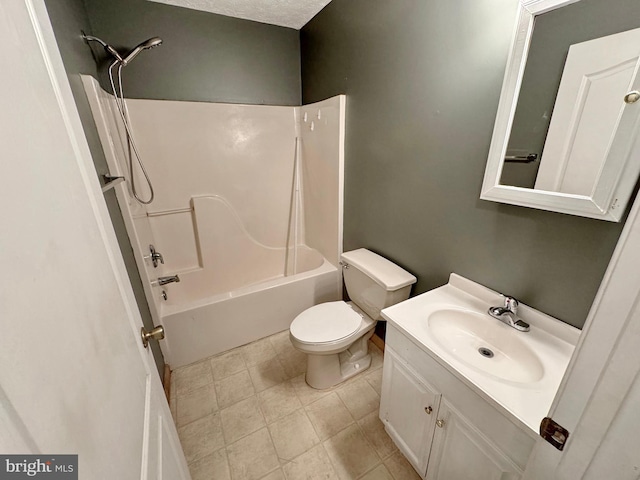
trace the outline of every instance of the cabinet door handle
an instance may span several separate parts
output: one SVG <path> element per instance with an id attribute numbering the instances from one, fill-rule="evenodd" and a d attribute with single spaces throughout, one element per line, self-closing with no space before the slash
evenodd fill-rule
<path id="1" fill-rule="evenodd" d="M 440 428 L 443 428 L 445 424 L 445 421 L 441 419 L 438 419 L 436 422 L 436 426 Z"/>
<path id="2" fill-rule="evenodd" d="M 433 410 L 431 406 L 428 406 L 424 408 L 425 412 L 429 415 L 431 414 Z"/>

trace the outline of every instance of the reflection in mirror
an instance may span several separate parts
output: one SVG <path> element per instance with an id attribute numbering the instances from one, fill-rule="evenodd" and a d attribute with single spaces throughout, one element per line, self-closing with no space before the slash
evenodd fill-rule
<path id="1" fill-rule="evenodd" d="M 590 196 L 604 160 L 623 105 L 619 100 L 626 94 L 634 73 L 640 47 L 640 0 L 583 0 L 536 17 L 525 69 L 501 177 L 500 184 Z M 536 154 L 536 161 L 527 161 L 528 154 Z M 589 85 L 583 85 L 583 79 L 589 79 Z"/>
<path id="2" fill-rule="evenodd" d="M 640 128 L 640 102 L 631 92 L 640 89 L 640 0 L 521 0 L 521 10 L 503 87 L 481 195 L 484 199 L 615 221 L 621 218 L 640 171 L 640 145 L 637 141 Z"/>

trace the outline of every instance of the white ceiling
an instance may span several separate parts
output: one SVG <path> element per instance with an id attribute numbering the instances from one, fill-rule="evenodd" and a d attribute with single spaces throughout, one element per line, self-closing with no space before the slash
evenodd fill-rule
<path id="1" fill-rule="evenodd" d="M 299 30 L 324 7 L 332 0 L 150 0 L 160 3 L 203 11 L 270 24 L 293 28 Z"/>

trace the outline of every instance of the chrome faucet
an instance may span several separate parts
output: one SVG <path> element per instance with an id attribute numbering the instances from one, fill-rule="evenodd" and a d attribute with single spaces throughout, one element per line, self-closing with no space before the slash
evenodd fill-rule
<path id="1" fill-rule="evenodd" d="M 504 295 L 504 306 L 494 306 L 489 308 L 488 313 L 493 317 L 519 331 L 526 332 L 530 330 L 530 325 L 517 316 L 517 310 L 519 303 L 514 297 Z"/>
<path id="2" fill-rule="evenodd" d="M 171 283 L 175 283 L 180 282 L 180 279 L 178 275 L 172 275 L 170 276 L 158 277 L 156 284 L 162 286 Z"/>
<path id="3" fill-rule="evenodd" d="M 164 264 L 164 260 L 162 254 L 156 250 L 153 244 L 149 244 L 150 256 L 146 258 L 149 258 L 152 260 L 152 263 L 155 269 L 158 267 L 158 262 Z"/>

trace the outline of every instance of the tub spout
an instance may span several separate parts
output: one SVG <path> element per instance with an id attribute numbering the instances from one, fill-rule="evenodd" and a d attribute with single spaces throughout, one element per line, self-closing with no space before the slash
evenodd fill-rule
<path id="1" fill-rule="evenodd" d="M 172 275 L 170 276 L 158 277 L 156 284 L 162 286 L 171 283 L 175 283 L 180 282 L 180 279 L 178 275 Z"/>

